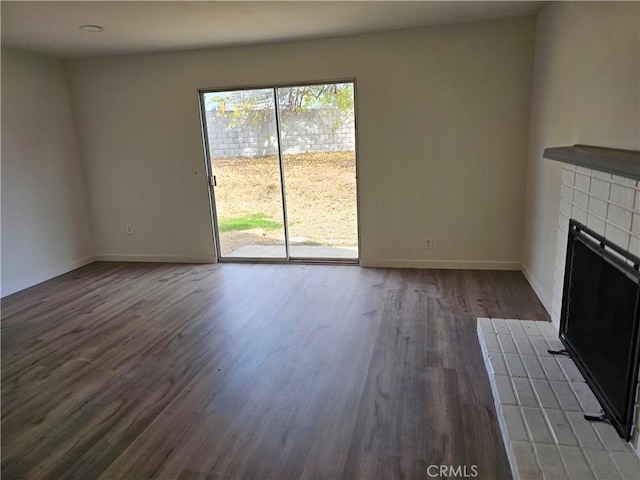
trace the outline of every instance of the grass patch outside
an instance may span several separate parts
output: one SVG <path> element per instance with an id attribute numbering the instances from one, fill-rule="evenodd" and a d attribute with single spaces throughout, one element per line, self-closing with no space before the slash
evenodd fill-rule
<path id="1" fill-rule="evenodd" d="M 230 218 L 220 218 L 218 227 L 219 227 L 220 232 L 225 232 L 246 230 L 260 228 L 267 230 L 274 230 L 282 227 L 282 224 L 271 219 L 269 219 L 266 214 L 260 213 L 258 214 L 248 215 Z"/>

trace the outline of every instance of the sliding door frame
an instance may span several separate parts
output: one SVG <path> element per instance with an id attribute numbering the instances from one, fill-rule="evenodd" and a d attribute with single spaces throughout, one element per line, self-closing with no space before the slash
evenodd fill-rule
<path id="1" fill-rule="evenodd" d="M 274 263 L 323 264 L 335 264 L 358 265 L 360 261 L 361 249 L 360 222 L 360 204 L 358 139 L 357 116 L 357 85 L 356 78 L 339 79 L 273 84 L 244 85 L 240 86 L 204 88 L 198 88 L 198 98 L 205 167 L 208 190 L 212 231 L 214 239 L 215 253 L 218 263 Z M 327 85 L 349 83 L 353 84 L 354 106 L 355 164 L 356 200 L 356 220 L 358 251 L 358 257 L 354 259 L 334 258 L 311 258 L 291 257 L 289 249 L 288 222 L 286 207 L 286 199 L 284 161 L 282 149 L 281 126 L 277 92 L 278 88 L 291 88 L 315 85 Z M 272 90 L 275 104 L 275 116 L 278 145 L 278 155 L 280 174 L 286 256 L 282 258 L 272 257 L 222 257 L 221 250 L 219 228 L 215 197 L 215 184 L 211 161 L 211 148 L 210 148 L 204 95 L 208 93 L 254 90 L 268 90 Z"/>
<path id="2" fill-rule="evenodd" d="M 284 167 L 284 160 L 282 142 L 281 122 L 278 93 L 278 88 L 274 87 L 272 90 L 274 101 L 275 115 L 276 131 L 278 147 L 278 155 L 281 193 L 282 201 L 285 244 L 286 260 L 287 262 L 291 261 L 290 251 L 289 230 L 286 190 Z"/>

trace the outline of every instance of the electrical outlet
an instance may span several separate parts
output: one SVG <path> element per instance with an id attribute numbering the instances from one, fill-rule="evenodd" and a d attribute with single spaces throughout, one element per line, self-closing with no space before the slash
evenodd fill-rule
<path id="1" fill-rule="evenodd" d="M 433 237 L 431 236 L 427 236 L 425 237 L 424 238 L 424 249 L 432 249 L 433 247 Z"/>
<path id="2" fill-rule="evenodd" d="M 126 224 L 126 233 L 130 235 L 133 234 L 133 229 L 131 224 Z"/>

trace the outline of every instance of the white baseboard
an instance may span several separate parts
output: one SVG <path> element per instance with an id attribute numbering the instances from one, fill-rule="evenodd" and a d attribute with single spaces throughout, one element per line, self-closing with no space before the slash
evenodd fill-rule
<path id="1" fill-rule="evenodd" d="M 517 271 L 521 269 L 521 264 L 517 262 L 491 261 L 437 260 L 419 260 L 397 259 L 368 259 L 360 258 L 360 265 L 365 267 L 402 268 L 433 269 L 457 269 L 480 270 L 506 270 Z"/>
<path id="2" fill-rule="evenodd" d="M 541 287 L 535 280 L 530 272 L 525 265 L 521 265 L 521 271 L 523 275 L 528 282 L 550 316 L 552 314 L 551 301 L 545 296 Z"/>
<path id="3" fill-rule="evenodd" d="M 1 287 L 1 291 L 0 295 L 2 298 L 56 277 L 86 265 L 95 261 L 95 256 L 89 256 L 50 269 L 17 281 L 8 283 L 9 284 L 3 283 Z"/>
<path id="4" fill-rule="evenodd" d="M 161 255 L 126 254 L 100 254 L 95 256 L 96 261 L 130 262 L 149 262 L 172 263 L 217 263 L 217 260 L 215 256 L 183 256 Z"/>

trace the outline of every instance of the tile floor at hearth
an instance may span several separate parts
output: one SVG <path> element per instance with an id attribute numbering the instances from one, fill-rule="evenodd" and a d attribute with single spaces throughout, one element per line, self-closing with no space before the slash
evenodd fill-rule
<path id="1" fill-rule="evenodd" d="M 515 480 L 552 479 L 585 480 L 590 479 L 640 479 L 640 460 L 630 445 L 621 438 L 610 424 L 589 422 L 583 418 L 584 413 L 597 414 L 602 410 L 598 402 L 570 357 L 552 356 L 547 350 L 558 350 L 564 348 L 552 323 L 523 320 L 478 318 L 478 334 L 491 384 L 503 438 Z"/>

